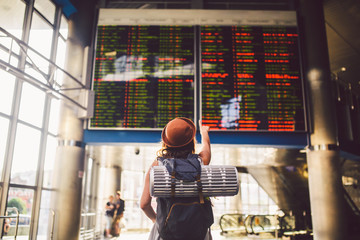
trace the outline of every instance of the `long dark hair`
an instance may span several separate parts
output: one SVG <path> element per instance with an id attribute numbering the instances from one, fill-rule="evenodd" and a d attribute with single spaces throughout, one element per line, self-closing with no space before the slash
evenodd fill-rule
<path id="1" fill-rule="evenodd" d="M 173 158 L 186 158 L 189 154 L 193 153 L 191 154 L 195 153 L 195 142 L 193 139 L 190 143 L 182 147 L 176 148 L 168 147 L 166 144 L 162 143 L 162 148 L 156 152 L 158 157 Z"/>

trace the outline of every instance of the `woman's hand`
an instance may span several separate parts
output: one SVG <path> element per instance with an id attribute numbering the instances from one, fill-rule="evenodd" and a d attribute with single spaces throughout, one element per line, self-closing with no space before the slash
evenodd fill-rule
<path id="1" fill-rule="evenodd" d="M 201 135 L 205 134 L 209 134 L 208 133 L 210 129 L 210 127 L 205 125 L 202 125 L 201 120 L 199 120 L 200 132 Z"/>

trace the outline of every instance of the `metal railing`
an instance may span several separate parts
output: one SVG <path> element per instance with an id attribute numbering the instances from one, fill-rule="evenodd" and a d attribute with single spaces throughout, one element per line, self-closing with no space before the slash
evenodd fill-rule
<path id="1" fill-rule="evenodd" d="M 16 216 L 15 217 L 13 216 L 0 216 L 0 219 L 7 219 L 16 218 L 15 231 L 14 235 L 14 239 L 18 238 L 17 237 L 18 232 L 19 218 L 19 212 L 17 208 L 15 207 L 10 207 L 6 209 L 8 210 L 6 211 L 11 210 L 12 210 L 16 212 Z"/>
<path id="2" fill-rule="evenodd" d="M 245 220 L 247 216 L 248 215 L 242 214 L 225 214 L 220 217 L 219 224 L 221 231 L 222 234 L 233 233 L 238 233 L 242 235 L 246 235 L 247 233 L 245 225 Z"/>
<path id="3" fill-rule="evenodd" d="M 91 212 L 87 212 L 84 210 L 82 210 L 81 217 L 80 235 L 79 238 L 85 240 L 91 239 L 95 239 L 96 237 L 96 230 L 95 232 L 96 224 L 96 219 L 97 215 L 95 211 Z"/>
<path id="4" fill-rule="evenodd" d="M 50 238 L 51 240 L 54 239 L 54 235 L 55 223 L 55 211 L 52 209 L 50 209 L 50 210 L 52 214 L 52 221 L 50 231 Z"/>
<path id="5" fill-rule="evenodd" d="M 278 219 L 276 215 L 248 215 L 245 220 L 244 222 L 247 234 L 253 234 L 258 235 L 261 233 L 269 233 L 274 235 L 275 236 L 280 228 Z"/>

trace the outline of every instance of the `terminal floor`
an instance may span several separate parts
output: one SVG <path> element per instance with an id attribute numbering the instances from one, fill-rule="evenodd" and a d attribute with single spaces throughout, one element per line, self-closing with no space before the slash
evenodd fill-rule
<path id="1" fill-rule="evenodd" d="M 212 230 L 212 234 L 213 240 L 236 240 L 234 239 L 243 240 L 276 240 L 276 238 L 267 237 L 263 236 L 256 236 L 252 235 L 248 236 L 241 236 L 237 235 L 229 236 L 223 236 L 220 234 L 220 230 Z M 96 238 L 98 240 L 148 240 L 149 232 L 141 232 L 129 231 L 125 231 L 121 233 L 120 237 L 116 237 L 108 238 L 104 237 Z M 19 236 L 15 239 L 22 240 L 27 240 L 30 238 L 27 236 Z M 14 239 L 14 236 L 6 236 L 0 239 L 7 240 Z M 289 238 L 278 238 L 278 240 L 289 240 Z"/>
<path id="2" fill-rule="evenodd" d="M 236 240 L 234 239 L 243 240 L 274 240 L 277 238 L 268 238 L 261 236 L 241 236 L 237 235 L 229 236 L 222 236 L 219 231 L 214 230 L 216 231 L 212 231 L 212 234 L 213 240 Z M 103 240 L 147 240 L 150 233 L 146 232 L 124 232 L 122 233 L 121 233 L 120 237 L 107 238 L 103 238 Z M 285 240 L 285 238 L 281 239 Z"/>

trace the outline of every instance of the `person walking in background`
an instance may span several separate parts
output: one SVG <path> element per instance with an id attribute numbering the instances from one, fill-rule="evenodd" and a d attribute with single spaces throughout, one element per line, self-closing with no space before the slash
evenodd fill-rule
<path id="1" fill-rule="evenodd" d="M 157 153 L 158 158 L 153 162 L 145 177 L 145 182 L 142 195 L 140 201 L 140 207 L 149 219 L 153 221 L 154 225 L 149 236 L 149 240 L 175 239 L 200 240 L 206 240 L 211 239 L 210 227 L 213 223 L 213 214 L 210 199 L 200 200 L 200 196 L 196 198 L 183 198 L 179 197 L 163 198 L 157 198 L 157 209 L 156 213 L 151 205 L 152 198 L 150 194 L 150 170 L 152 166 L 164 165 L 164 162 L 170 160 L 196 163 L 194 165 L 200 166 L 199 159 L 205 165 L 209 165 L 211 158 L 211 151 L 209 135 L 209 127 L 200 125 L 200 132 L 202 140 L 202 149 L 198 155 L 195 154 L 195 139 L 196 129 L 194 124 L 190 119 L 181 117 L 172 120 L 165 126 L 162 132 L 162 147 Z M 171 211 L 173 208 L 178 210 Z"/>
<path id="2" fill-rule="evenodd" d="M 112 230 L 111 232 L 113 236 L 119 236 L 121 231 L 121 220 L 123 217 L 124 212 L 125 208 L 125 203 L 123 199 L 121 199 L 121 193 L 122 192 L 118 191 L 116 193 L 116 207 L 114 215 L 114 220 L 112 226 Z"/>
<path id="3" fill-rule="evenodd" d="M 116 207 L 115 203 L 113 202 L 114 200 L 114 196 L 110 194 L 109 199 L 105 206 L 106 225 L 105 232 L 105 236 L 108 237 L 112 237 L 110 234 L 111 229 L 114 216 L 114 212 Z"/>

